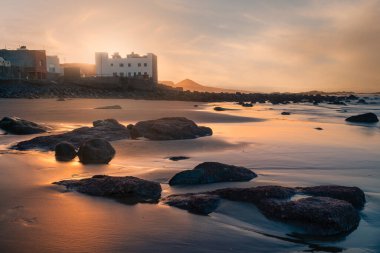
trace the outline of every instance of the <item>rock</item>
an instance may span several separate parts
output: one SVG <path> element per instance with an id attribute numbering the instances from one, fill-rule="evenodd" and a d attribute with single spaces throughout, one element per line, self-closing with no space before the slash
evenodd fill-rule
<path id="1" fill-rule="evenodd" d="M 324 129 L 320 127 L 316 127 L 315 129 L 320 131 Z"/>
<path id="2" fill-rule="evenodd" d="M 246 168 L 214 162 L 205 162 L 198 165 L 192 170 L 186 170 L 178 173 L 171 178 L 169 182 L 170 185 L 186 185 L 203 184 L 223 182 L 249 181 L 258 176 L 253 172 Z"/>
<path id="3" fill-rule="evenodd" d="M 358 97 L 352 94 L 346 98 L 350 100 L 355 100 L 360 99 Z"/>
<path id="4" fill-rule="evenodd" d="M 115 150 L 109 142 L 103 139 L 91 139 L 81 144 L 78 151 L 78 156 L 80 161 L 84 164 L 107 164 L 112 160 L 115 155 L 116 151 Z"/>
<path id="5" fill-rule="evenodd" d="M 270 198 L 281 199 L 288 199 L 295 195 L 296 191 L 292 188 L 285 187 L 279 186 L 257 186 L 259 187 L 245 188 L 226 188 L 213 191 L 209 192 L 209 194 L 216 194 L 222 198 L 227 199 L 233 201 L 238 201 L 255 203 L 256 204 L 263 200 Z"/>
<path id="6" fill-rule="evenodd" d="M 332 185 L 324 185 L 326 186 L 303 187 L 298 187 L 296 188 L 299 192 L 310 195 L 315 196 L 328 197 L 336 199 L 344 200 L 352 204 L 355 208 L 360 208 L 364 207 L 366 200 L 364 192 L 360 188 L 356 187 L 351 187 Z"/>
<path id="7" fill-rule="evenodd" d="M 360 99 L 356 102 L 359 104 L 367 104 L 366 100 L 362 99 Z"/>
<path id="8" fill-rule="evenodd" d="M 169 159 L 173 161 L 177 161 L 189 159 L 189 157 L 183 156 L 172 156 L 174 157 L 169 157 Z"/>
<path id="9" fill-rule="evenodd" d="M 232 110 L 234 109 L 230 109 L 221 107 L 214 107 L 215 112 L 216 111 L 221 111 Z"/>
<path id="10" fill-rule="evenodd" d="M 245 107 L 253 107 L 253 104 L 251 103 L 242 103 L 242 106 Z"/>
<path id="11" fill-rule="evenodd" d="M 15 117 L 4 117 L 0 122 L 0 128 L 8 133 L 19 135 L 35 134 L 39 133 L 43 133 L 47 131 L 47 128 L 43 126 L 33 122 L 22 119 Z"/>
<path id="12" fill-rule="evenodd" d="M 192 213 L 207 215 L 215 210 L 219 205 L 220 199 L 217 195 L 201 194 L 197 194 L 189 193 L 187 194 L 171 195 L 162 199 L 162 202 L 168 205 L 176 207 L 182 209 L 187 210 Z"/>
<path id="13" fill-rule="evenodd" d="M 123 108 L 119 105 L 112 105 L 110 106 L 98 107 L 94 109 L 121 109 Z"/>
<path id="14" fill-rule="evenodd" d="M 349 203 L 345 201 L 326 197 L 310 197 L 306 198 L 303 198 L 296 201 L 285 201 L 273 199 L 264 200 L 259 203 L 258 207 L 262 213 L 268 217 L 291 223 L 304 228 L 306 235 L 321 236 L 330 236 L 341 235 L 352 231 L 357 228 L 360 220 L 360 217 L 357 210 Z"/>
<path id="15" fill-rule="evenodd" d="M 197 126 L 194 122 L 188 119 L 181 117 L 170 117 L 168 118 L 163 118 L 155 120 L 141 121 L 134 125 L 131 131 L 133 138 L 144 137 L 148 139 L 155 140 L 173 140 L 188 139 L 192 139 L 200 137 L 213 135 L 211 128 L 201 126 Z"/>
<path id="16" fill-rule="evenodd" d="M 76 157 L 77 153 L 74 146 L 70 143 L 66 142 L 59 142 L 55 147 L 55 157 L 57 161 L 70 161 Z"/>
<path id="17" fill-rule="evenodd" d="M 64 97 L 60 97 L 55 101 L 65 101 Z"/>
<path id="18" fill-rule="evenodd" d="M 157 202 L 161 195 L 161 187 L 159 183 L 153 182 L 130 176 L 122 177 L 117 177 L 102 175 L 96 175 L 91 178 L 87 178 L 79 180 L 65 180 L 52 183 L 65 186 L 69 190 L 74 190 L 78 192 L 90 195 L 97 196 L 115 198 L 123 200 L 123 201 L 132 203 L 139 202 Z"/>
<path id="19" fill-rule="evenodd" d="M 33 149 L 44 150 L 54 150 L 56 145 L 61 142 L 65 141 L 71 143 L 75 148 L 79 148 L 80 144 L 88 140 L 100 138 L 104 139 L 108 141 L 112 141 L 130 138 L 130 130 L 113 119 L 107 119 L 105 120 L 98 120 L 93 122 L 94 127 L 82 127 L 66 133 L 54 135 L 44 136 L 37 137 L 30 140 L 20 142 L 12 147 L 13 149 L 20 150 L 29 150 Z"/>
<path id="20" fill-rule="evenodd" d="M 346 106 L 347 104 L 341 101 L 332 101 L 334 102 L 330 102 L 327 104 L 337 105 L 341 105 Z"/>
<path id="21" fill-rule="evenodd" d="M 314 103 L 313 101 L 313 105 L 318 106 L 319 104 L 319 103 L 315 101 Z"/>
<path id="22" fill-rule="evenodd" d="M 375 123 L 379 121 L 377 115 L 373 113 L 366 113 L 364 114 L 363 114 L 352 116 L 346 119 L 346 121 L 350 122 L 365 123 Z"/>
<path id="23" fill-rule="evenodd" d="M 291 113 L 289 112 L 282 112 L 281 115 L 291 115 Z"/>

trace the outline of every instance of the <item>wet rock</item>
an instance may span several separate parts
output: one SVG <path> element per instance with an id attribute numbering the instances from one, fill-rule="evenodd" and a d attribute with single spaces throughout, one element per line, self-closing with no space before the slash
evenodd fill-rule
<path id="1" fill-rule="evenodd" d="M 358 211 L 349 203 L 345 201 L 326 197 L 309 197 L 293 201 L 285 201 L 273 199 L 264 200 L 259 203 L 258 207 L 262 213 L 268 217 L 291 223 L 304 228 L 306 234 L 316 236 L 333 236 L 348 233 L 356 229 L 359 224 L 360 218 Z"/>
<path id="2" fill-rule="evenodd" d="M 80 144 L 88 140 L 100 138 L 104 139 L 108 141 L 112 141 L 130 138 L 130 130 L 113 119 L 108 119 L 104 120 L 93 121 L 93 127 L 82 127 L 66 133 L 54 135 L 44 136 L 37 137 L 30 140 L 20 142 L 11 148 L 18 150 L 29 150 L 33 149 L 44 150 L 54 150 L 55 146 L 59 143 L 64 141 L 71 143 L 74 147 L 79 148 Z"/>
<path id="3" fill-rule="evenodd" d="M 352 116 L 346 119 L 346 121 L 350 122 L 363 123 L 375 123 L 379 121 L 377 115 L 373 113 L 366 113 L 364 114 L 363 114 Z"/>
<path id="4" fill-rule="evenodd" d="M 350 203 L 357 208 L 362 208 L 366 201 L 365 194 L 360 188 L 356 187 L 351 187 L 332 185 L 326 185 L 324 186 L 304 187 L 300 187 L 296 188 L 299 192 L 310 195 L 314 196 L 329 197 L 336 199 L 344 200 Z"/>
<path id="5" fill-rule="evenodd" d="M 230 109 L 221 107 L 214 107 L 215 112 L 216 111 L 221 111 L 232 110 L 234 109 Z"/>
<path id="6" fill-rule="evenodd" d="M 191 157 L 181 156 L 172 156 L 174 157 L 170 157 L 168 158 L 172 161 L 177 161 L 189 159 Z"/>
<path id="7" fill-rule="evenodd" d="M 291 115 L 291 113 L 289 112 L 282 112 L 281 115 Z"/>
<path id="8" fill-rule="evenodd" d="M 98 107 L 94 109 L 121 109 L 123 108 L 119 105 L 112 105 L 110 106 Z"/>
<path id="9" fill-rule="evenodd" d="M 112 160 L 115 155 L 116 151 L 115 150 L 109 142 L 103 139 L 92 139 L 82 143 L 80 147 L 79 146 L 78 154 L 79 160 L 84 164 L 107 164 Z"/>
<path id="10" fill-rule="evenodd" d="M 348 96 L 347 99 L 352 100 L 356 100 L 360 98 L 352 94 Z"/>
<path id="11" fill-rule="evenodd" d="M 65 101 L 65 98 L 64 97 L 60 97 L 55 101 Z"/>
<path id="12" fill-rule="evenodd" d="M 57 161 L 69 161 L 73 160 L 76 157 L 77 153 L 74 146 L 70 143 L 66 142 L 59 142 L 55 147 L 55 157 Z"/>
<path id="13" fill-rule="evenodd" d="M 117 177 L 102 175 L 96 175 L 91 178 L 87 178 L 79 180 L 65 180 L 52 183 L 55 184 L 65 186 L 69 190 L 74 190 L 81 193 L 96 196 L 115 198 L 125 201 L 126 203 L 145 202 L 157 202 L 161 195 L 161 187 L 159 183 L 153 182 L 130 176 L 124 177 Z"/>
<path id="14" fill-rule="evenodd" d="M 238 201 L 255 203 L 256 204 L 263 200 L 271 198 L 272 199 L 288 199 L 295 195 L 296 191 L 292 188 L 285 187 L 279 186 L 257 186 L 259 187 L 245 188 L 226 188 L 213 191 L 208 194 L 216 194 L 222 198 L 227 199 L 233 201 Z"/>
<path id="15" fill-rule="evenodd" d="M 19 135 L 35 134 L 39 133 L 43 133 L 47 131 L 47 128 L 43 126 L 33 122 L 22 119 L 15 117 L 4 117 L 0 122 L 0 128 L 8 133 Z"/>
<path id="16" fill-rule="evenodd" d="M 365 101 L 367 100 L 361 99 L 360 99 L 356 102 L 359 104 L 369 104 Z"/>
<path id="17" fill-rule="evenodd" d="M 219 205 L 220 199 L 217 195 L 203 194 L 199 194 L 189 193 L 187 194 L 171 195 L 162 199 L 162 202 L 168 205 L 172 206 L 189 211 L 189 212 L 198 214 L 207 215 L 216 210 Z"/>
<path id="18" fill-rule="evenodd" d="M 253 107 L 253 104 L 251 103 L 242 103 L 242 106 L 245 107 Z"/>
<path id="19" fill-rule="evenodd" d="M 337 105 L 341 105 L 346 106 L 347 104 L 341 101 L 332 101 L 334 102 L 330 102 L 327 104 Z"/>
<path id="20" fill-rule="evenodd" d="M 200 137 L 213 135 L 211 128 L 201 126 L 197 126 L 194 122 L 186 118 L 180 117 L 170 117 L 168 118 L 163 118 L 155 120 L 141 121 L 134 125 L 131 131 L 133 138 L 145 137 L 145 138 L 153 140 L 173 140 L 188 139 L 192 139 Z"/>
<path id="21" fill-rule="evenodd" d="M 169 182 L 170 185 L 188 185 L 203 184 L 223 182 L 249 181 L 257 176 L 256 174 L 247 168 L 224 164 L 216 162 L 205 162 L 198 165 L 192 170 L 186 170 L 178 173 L 171 178 Z"/>
<path id="22" fill-rule="evenodd" d="M 320 127 L 317 127 L 313 129 L 318 130 L 320 131 L 324 129 Z"/>

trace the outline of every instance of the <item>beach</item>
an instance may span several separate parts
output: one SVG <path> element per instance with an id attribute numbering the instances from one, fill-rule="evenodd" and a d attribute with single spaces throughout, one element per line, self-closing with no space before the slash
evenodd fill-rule
<path id="1" fill-rule="evenodd" d="M 367 112 L 380 113 L 380 101 L 377 96 L 371 96 L 369 104 L 350 103 L 343 105 L 301 103 L 280 105 L 258 104 L 248 108 L 229 102 L 212 103 L 118 99 L 67 99 L 63 102 L 52 99 L 0 99 L 0 116 L 15 116 L 47 125 L 52 128 L 48 134 L 65 132 L 83 126 L 91 126 L 94 120 L 113 118 L 126 125 L 144 120 L 166 117 L 185 117 L 194 121 L 199 125 L 211 127 L 214 135 L 190 140 L 156 141 L 142 139 L 113 141 L 112 145 L 116 150 L 116 157 L 107 165 L 83 165 L 77 160 L 64 163 L 55 161 L 54 152 L 9 150 L 11 145 L 38 135 L 0 135 L 0 252 L 7 252 L 305 252 L 378 252 L 380 248 L 380 142 L 380 124 L 356 124 L 344 122 L 348 116 Z M 366 193 L 367 203 L 360 212 L 361 220 L 358 228 L 347 236 L 326 240 L 315 239 L 303 240 L 290 236 L 298 227 L 268 219 L 252 204 L 223 200 L 218 209 L 207 216 L 195 215 L 179 209 L 161 204 L 146 204 L 126 205 L 113 200 L 89 196 L 74 192 L 68 192 L 52 183 L 60 180 L 86 178 L 94 175 L 133 176 L 161 183 L 163 196 L 179 193 L 199 192 L 228 187 L 247 187 L 265 185 L 277 185 L 293 187 L 333 184 L 359 187 Z M 259 176 L 248 182 L 239 182 L 177 187 L 170 187 L 167 182 L 174 174 L 207 161 L 212 161 L 241 166 L 251 169 Z M 93 108 L 119 104 L 123 109 L 115 110 L 102 110 Z M 191 159 L 179 161 L 168 160 L 172 156 L 187 156 Z M 214 106 L 235 109 L 226 111 L 213 111 Z M 285 111 L 291 115 L 281 115 Z"/>

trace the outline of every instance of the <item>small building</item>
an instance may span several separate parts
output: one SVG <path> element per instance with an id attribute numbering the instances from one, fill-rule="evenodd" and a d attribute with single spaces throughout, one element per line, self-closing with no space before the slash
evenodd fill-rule
<path id="1" fill-rule="evenodd" d="M 23 46 L 15 50 L 1 49 L 0 52 L 0 57 L 10 62 L 13 67 L 17 67 L 19 70 L 18 76 L 13 78 L 18 78 L 36 80 L 45 79 L 47 74 L 46 59 L 46 54 L 45 50 L 29 50 L 24 46 Z"/>
<path id="2" fill-rule="evenodd" d="M 103 52 L 98 52 L 95 54 L 96 68 L 96 77 L 124 77 L 142 79 L 149 79 L 156 83 L 158 82 L 157 63 L 157 56 L 151 53 L 141 56 L 132 52 L 132 53 L 123 58 L 118 53 L 114 53 L 110 58 L 107 53 Z"/>

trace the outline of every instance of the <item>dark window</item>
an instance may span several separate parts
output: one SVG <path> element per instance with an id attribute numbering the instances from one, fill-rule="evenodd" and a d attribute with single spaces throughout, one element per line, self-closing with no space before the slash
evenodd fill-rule
<path id="1" fill-rule="evenodd" d="M 110 66 L 113 67 L 113 63 L 111 63 Z"/>
<path id="2" fill-rule="evenodd" d="M 147 67 L 147 63 L 144 63 L 144 67 Z"/>
<path id="3" fill-rule="evenodd" d="M 128 63 L 128 67 L 131 67 L 131 63 Z"/>
<path id="4" fill-rule="evenodd" d="M 122 72 L 120 72 L 120 77 L 124 77 L 124 73 Z"/>
<path id="5" fill-rule="evenodd" d="M 139 77 L 141 74 L 141 72 L 138 72 Z"/>
<path id="6" fill-rule="evenodd" d="M 122 63 L 119 64 L 120 67 L 124 67 L 124 64 Z"/>
<path id="7" fill-rule="evenodd" d="M 128 76 L 131 77 L 132 76 L 131 72 L 128 72 Z"/>
<path id="8" fill-rule="evenodd" d="M 144 72 L 144 75 L 148 75 L 148 73 L 146 72 Z"/>
<path id="9" fill-rule="evenodd" d="M 117 72 L 114 72 L 113 75 L 115 77 L 117 77 Z"/>
<path id="10" fill-rule="evenodd" d="M 138 63 L 138 67 L 141 67 L 141 63 Z"/>

